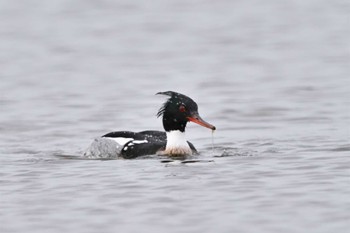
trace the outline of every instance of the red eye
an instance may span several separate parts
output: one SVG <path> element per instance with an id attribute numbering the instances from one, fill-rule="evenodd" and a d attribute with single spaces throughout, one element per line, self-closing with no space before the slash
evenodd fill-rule
<path id="1" fill-rule="evenodd" d="M 186 107 L 184 105 L 180 105 L 179 110 L 181 112 L 186 112 Z"/>

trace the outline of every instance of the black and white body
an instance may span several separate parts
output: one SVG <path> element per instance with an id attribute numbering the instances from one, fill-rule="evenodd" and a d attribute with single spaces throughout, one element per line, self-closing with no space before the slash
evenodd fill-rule
<path id="1" fill-rule="evenodd" d="M 120 131 L 108 133 L 99 138 L 96 138 L 84 154 L 84 156 L 91 158 L 134 158 L 139 156 L 156 154 L 174 156 L 184 156 L 198 153 L 193 144 L 187 141 L 185 135 L 185 130 L 187 122 L 191 121 L 213 130 L 217 129 L 214 126 L 206 122 L 199 116 L 197 104 L 190 98 L 182 94 L 170 91 L 165 92 L 160 92 L 156 94 L 166 95 L 170 97 L 163 105 L 156 116 L 162 117 L 163 125 L 165 132 L 159 131 L 144 131 L 140 132 Z"/>

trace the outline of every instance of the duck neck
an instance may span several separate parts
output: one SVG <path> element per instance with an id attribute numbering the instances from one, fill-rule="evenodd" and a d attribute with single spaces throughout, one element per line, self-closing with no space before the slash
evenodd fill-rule
<path id="1" fill-rule="evenodd" d="M 180 131 L 184 133 L 186 128 L 187 120 L 185 119 L 180 119 L 170 115 L 166 113 L 164 113 L 162 121 L 163 121 L 163 126 L 166 132 L 176 131 Z"/>
<path id="2" fill-rule="evenodd" d="M 185 132 L 180 130 L 173 130 L 171 131 L 166 131 L 167 138 L 167 142 L 166 146 L 165 153 L 171 155 L 190 155 L 193 153 L 192 152 L 191 148 L 190 148 L 185 136 Z"/>

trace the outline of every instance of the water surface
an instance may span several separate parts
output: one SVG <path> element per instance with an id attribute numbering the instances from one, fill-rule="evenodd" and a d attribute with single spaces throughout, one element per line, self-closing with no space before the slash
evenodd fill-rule
<path id="1" fill-rule="evenodd" d="M 72 1 L 57 0 L 44 2 L 31 0 L 26 2 L 4 1 L 0 2 L 0 107 L 0 231 L 4 233 L 21 232 L 254 232 L 347 232 L 350 226 L 350 119 L 349 64 L 350 58 L 349 5 L 348 1 L 209 1 Z M 154 93 L 169 90 L 177 91 L 188 95 L 198 102 L 201 117 L 217 127 L 214 137 L 215 147 L 212 152 L 211 131 L 194 124 L 188 124 L 187 137 L 201 152 L 199 163 L 182 163 L 178 161 L 166 163 L 155 157 L 131 160 L 80 160 L 61 158 L 57 154 L 81 155 L 95 137 L 114 130 L 162 130 L 161 121 L 154 116 L 165 99 Z"/>

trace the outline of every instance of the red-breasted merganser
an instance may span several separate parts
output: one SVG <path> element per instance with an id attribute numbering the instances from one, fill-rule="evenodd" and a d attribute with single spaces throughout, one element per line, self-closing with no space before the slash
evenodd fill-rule
<path id="1" fill-rule="evenodd" d="M 187 122 L 191 121 L 215 131 L 216 127 L 204 121 L 198 114 L 198 106 L 192 99 L 185 95 L 171 91 L 166 92 L 160 92 L 156 94 L 166 95 L 170 97 L 159 110 L 157 114 L 158 118 L 162 116 L 163 125 L 165 132 L 157 131 L 146 131 L 138 132 L 122 131 L 112 132 L 95 139 L 84 155 L 90 158 L 116 158 L 120 157 L 125 158 L 134 158 L 139 156 L 156 154 L 174 156 L 184 156 L 198 153 L 192 143 L 188 142 L 185 138 L 185 130 Z"/>

